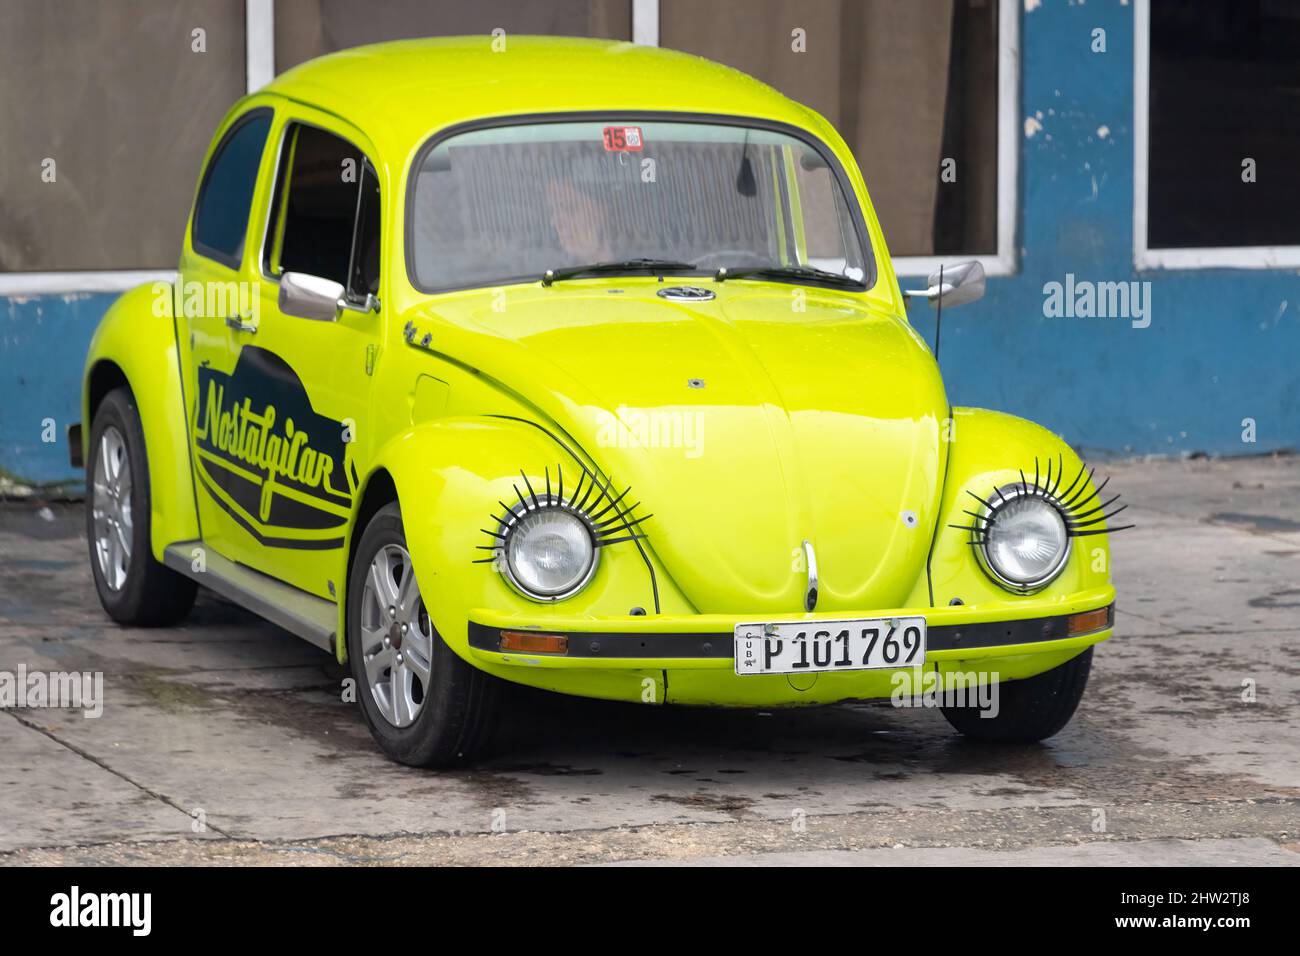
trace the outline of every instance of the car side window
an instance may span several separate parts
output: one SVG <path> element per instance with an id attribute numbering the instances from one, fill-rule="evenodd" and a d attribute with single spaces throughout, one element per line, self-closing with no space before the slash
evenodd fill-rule
<path id="1" fill-rule="evenodd" d="M 367 293 L 378 291 L 379 196 L 377 176 L 364 154 L 345 139 L 315 127 L 295 123 L 286 131 L 264 251 L 264 271 L 274 278 L 286 272 L 299 272 L 336 281 L 346 287 L 349 298 L 363 301 Z"/>
<path id="2" fill-rule="evenodd" d="M 203 177 L 194 211 L 191 242 L 196 252 L 238 269 L 242 258 L 252 196 L 256 185 L 259 165 L 271 123 L 272 111 L 263 109 L 253 111 L 233 125 L 216 149 Z"/>

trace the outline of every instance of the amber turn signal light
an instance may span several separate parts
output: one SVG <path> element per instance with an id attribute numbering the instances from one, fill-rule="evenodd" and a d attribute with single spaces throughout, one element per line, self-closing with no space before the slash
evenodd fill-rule
<path id="1" fill-rule="evenodd" d="M 1068 631 L 1071 636 L 1098 631 L 1110 626 L 1110 608 L 1109 607 L 1070 616 L 1068 620 Z"/>
<path id="2" fill-rule="evenodd" d="M 511 631 L 500 631 L 499 650 L 526 653 L 567 654 L 568 636 L 529 632 Z"/>

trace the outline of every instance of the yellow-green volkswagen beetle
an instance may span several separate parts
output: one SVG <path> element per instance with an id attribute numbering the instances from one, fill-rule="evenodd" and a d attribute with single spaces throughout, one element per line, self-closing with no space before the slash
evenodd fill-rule
<path id="1" fill-rule="evenodd" d="M 944 697 L 950 722 L 980 739 L 1036 740 L 1059 731 L 1081 699 L 1094 645 L 1110 636 L 1114 612 L 1105 533 L 1109 502 L 1068 445 L 1040 427 L 994 412 L 949 406 L 934 357 L 913 329 L 862 179 L 845 143 L 822 117 L 745 75 L 691 56 L 616 42 L 512 37 L 500 53 L 486 37 L 393 43 L 351 50 L 302 65 L 235 105 L 217 131 L 200 176 L 175 280 L 127 292 L 102 320 L 86 361 L 83 415 L 91 564 L 101 602 L 115 620 L 140 626 L 181 620 L 201 583 L 351 663 L 363 715 L 383 751 L 406 764 L 443 765 L 470 756 L 483 738 L 504 680 L 575 695 L 651 703 L 773 707 L 893 696 L 903 677 L 959 675 L 1000 690 L 996 709 Z M 983 272 L 966 264 L 922 293 L 954 305 L 983 291 Z"/>

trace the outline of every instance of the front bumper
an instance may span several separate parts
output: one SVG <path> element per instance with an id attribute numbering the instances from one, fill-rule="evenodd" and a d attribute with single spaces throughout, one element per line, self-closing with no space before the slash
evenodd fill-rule
<path id="1" fill-rule="evenodd" d="M 719 660 L 731 663 L 734 655 L 734 630 L 680 632 L 621 630 L 592 630 L 580 628 L 470 621 L 469 626 L 469 645 L 475 652 L 491 654 L 503 663 L 515 658 L 535 666 L 564 659 L 588 661 L 592 666 L 612 666 L 612 662 L 632 660 L 634 667 L 652 661 L 678 666 L 710 666 L 704 663 Z M 1072 620 L 1083 615 L 1062 614 L 1029 619 L 937 624 L 927 622 L 927 660 L 992 656 L 989 652 L 1023 653 L 1027 646 L 1048 645 L 1092 635 L 1113 628 L 1114 604 L 1097 609 L 1106 611 L 1104 626 L 1072 629 Z M 541 631 L 567 638 L 564 655 L 512 652 L 501 650 L 502 633 Z M 889 612 L 800 617 L 795 620 L 841 620 L 853 618 L 887 618 L 914 615 L 918 612 Z"/>
<path id="2" fill-rule="evenodd" d="M 472 656 L 485 663 L 536 668 L 733 669 L 735 625 L 757 620 L 817 622 L 862 618 L 924 616 L 927 621 L 927 663 L 1022 655 L 1085 647 L 1109 636 L 1114 620 L 1114 589 L 1110 586 L 1072 595 L 1068 600 L 1035 601 L 1031 598 L 992 606 L 967 606 L 831 612 L 797 615 L 676 615 L 603 617 L 555 614 L 551 608 L 540 608 L 532 615 L 481 609 L 472 611 L 468 625 L 468 643 Z M 502 649 L 502 632 L 533 633 L 566 637 L 564 653 L 521 653 Z M 1104 625 L 1098 619 L 1085 620 L 1083 614 L 1105 610 Z"/>

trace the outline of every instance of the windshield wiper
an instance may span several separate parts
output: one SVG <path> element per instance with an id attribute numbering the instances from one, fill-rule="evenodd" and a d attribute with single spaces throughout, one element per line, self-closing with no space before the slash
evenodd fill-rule
<path id="1" fill-rule="evenodd" d="M 730 279 L 757 277 L 808 279 L 851 288 L 862 288 L 862 283 L 843 274 L 804 265 L 794 266 L 767 266 L 730 270 L 724 267 L 719 269 L 715 275 L 715 280 L 721 282 Z"/>
<path id="2" fill-rule="evenodd" d="M 543 286 L 550 286 L 553 282 L 589 274 L 595 275 L 611 273 L 648 271 L 654 273 L 669 271 L 692 271 L 697 269 L 696 264 L 671 260 L 641 257 L 622 260 L 601 262 L 555 270 L 547 270 L 541 280 Z"/>

